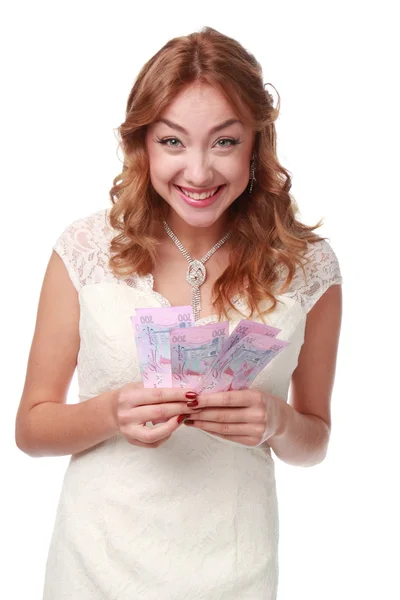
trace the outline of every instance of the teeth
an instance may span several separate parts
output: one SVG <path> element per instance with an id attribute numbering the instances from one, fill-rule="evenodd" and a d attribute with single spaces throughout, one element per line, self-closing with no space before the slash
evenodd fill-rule
<path id="1" fill-rule="evenodd" d="M 181 190 L 184 194 L 192 199 L 198 200 L 202 200 L 208 198 L 214 194 L 218 189 L 218 187 L 217 187 L 210 191 L 210 192 L 198 194 L 199 193 L 192 193 L 187 191 L 180 188 Z"/>

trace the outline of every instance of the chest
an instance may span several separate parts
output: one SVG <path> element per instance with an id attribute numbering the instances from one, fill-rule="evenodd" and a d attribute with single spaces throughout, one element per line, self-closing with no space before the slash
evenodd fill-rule
<path id="1" fill-rule="evenodd" d="M 165 297 L 172 306 L 187 305 L 191 305 L 193 287 L 187 280 L 189 264 L 179 252 L 176 256 L 170 255 L 157 263 L 157 265 L 153 271 L 153 278 L 154 282 L 153 287 L 154 291 Z M 229 263 L 229 258 L 226 254 L 222 253 L 218 256 L 214 255 L 204 264 L 205 274 L 204 282 L 199 287 L 201 304 L 200 319 L 217 313 L 212 304 L 215 298 L 213 295 L 213 288 L 215 283 L 225 270 Z"/>

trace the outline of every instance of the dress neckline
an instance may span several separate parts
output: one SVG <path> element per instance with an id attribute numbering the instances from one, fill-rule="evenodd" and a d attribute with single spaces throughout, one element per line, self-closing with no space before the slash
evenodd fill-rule
<path id="1" fill-rule="evenodd" d="M 140 276 L 136 274 L 125 279 L 125 282 L 131 287 L 137 287 L 148 292 L 164 307 L 171 307 L 172 305 L 166 297 L 154 290 L 154 278 L 151 273 L 143 276 Z M 214 314 L 203 317 L 195 321 L 195 325 L 202 325 L 210 323 L 218 322 L 218 315 Z M 231 299 L 232 305 L 243 308 L 246 304 L 244 297 L 238 293 Z M 109 206 L 105 212 L 106 223 L 109 230 L 115 233 L 109 221 L 109 214 L 111 209 Z"/>
<path id="2" fill-rule="evenodd" d="M 154 278 L 151 273 L 143 276 L 135 275 L 136 282 L 136 286 L 138 283 L 140 288 L 145 289 L 164 307 L 171 307 L 172 305 L 166 297 L 159 293 L 154 290 Z M 195 321 L 195 325 L 202 325 L 210 323 L 218 322 L 218 315 L 214 314 L 203 317 Z M 232 303 L 236 306 L 243 305 L 243 297 L 239 294 L 230 299 Z"/>

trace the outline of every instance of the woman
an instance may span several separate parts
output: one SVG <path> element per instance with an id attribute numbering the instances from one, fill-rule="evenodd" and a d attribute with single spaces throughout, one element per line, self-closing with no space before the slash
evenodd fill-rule
<path id="1" fill-rule="evenodd" d="M 276 599 L 278 575 L 278 514 L 272 449 L 281 460 L 294 465 L 311 466 L 325 459 L 330 433 L 330 406 L 341 319 L 341 278 L 337 259 L 328 242 L 296 219 L 290 192 L 290 176 L 277 160 L 274 122 L 279 114 L 263 84 L 260 64 L 237 42 L 208 27 L 199 32 L 169 41 L 142 69 L 129 96 L 125 121 L 119 128 L 125 165 L 110 192 L 112 207 L 70 224 L 58 239 L 45 274 L 25 385 L 17 417 L 16 438 L 19 448 L 32 456 L 72 455 L 66 472 L 47 563 L 44 599 L 119 599 Z M 197 325 L 227 319 L 231 333 L 242 317 L 264 322 L 281 329 L 279 338 L 290 343 L 259 375 L 249 390 L 197 394 L 183 389 L 143 389 L 130 320 L 137 307 L 193 305 Z M 80 403 L 66 404 L 66 394 L 77 363 Z M 187 278 L 188 262 L 203 261 L 190 266 L 189 271 L 200 269 L 206 276 L 203 283 Z"/>

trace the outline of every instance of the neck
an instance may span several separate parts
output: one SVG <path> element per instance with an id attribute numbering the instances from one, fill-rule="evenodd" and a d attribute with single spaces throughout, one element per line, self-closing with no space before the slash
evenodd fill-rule
<path id="1" fill-rule="evenodd" d="M 208 227 L 198 227 L 190 225 L 183 220 L 175 211 L 170 210 L 168 216 L 164 219 L 174 234 L 189 253 L 193 259 L 199 259 L 211 249 L 229 230 L 227 219 L 224 214 L 217 222 Z M 170 238 L 163 228 L 164 236 Z"/>

